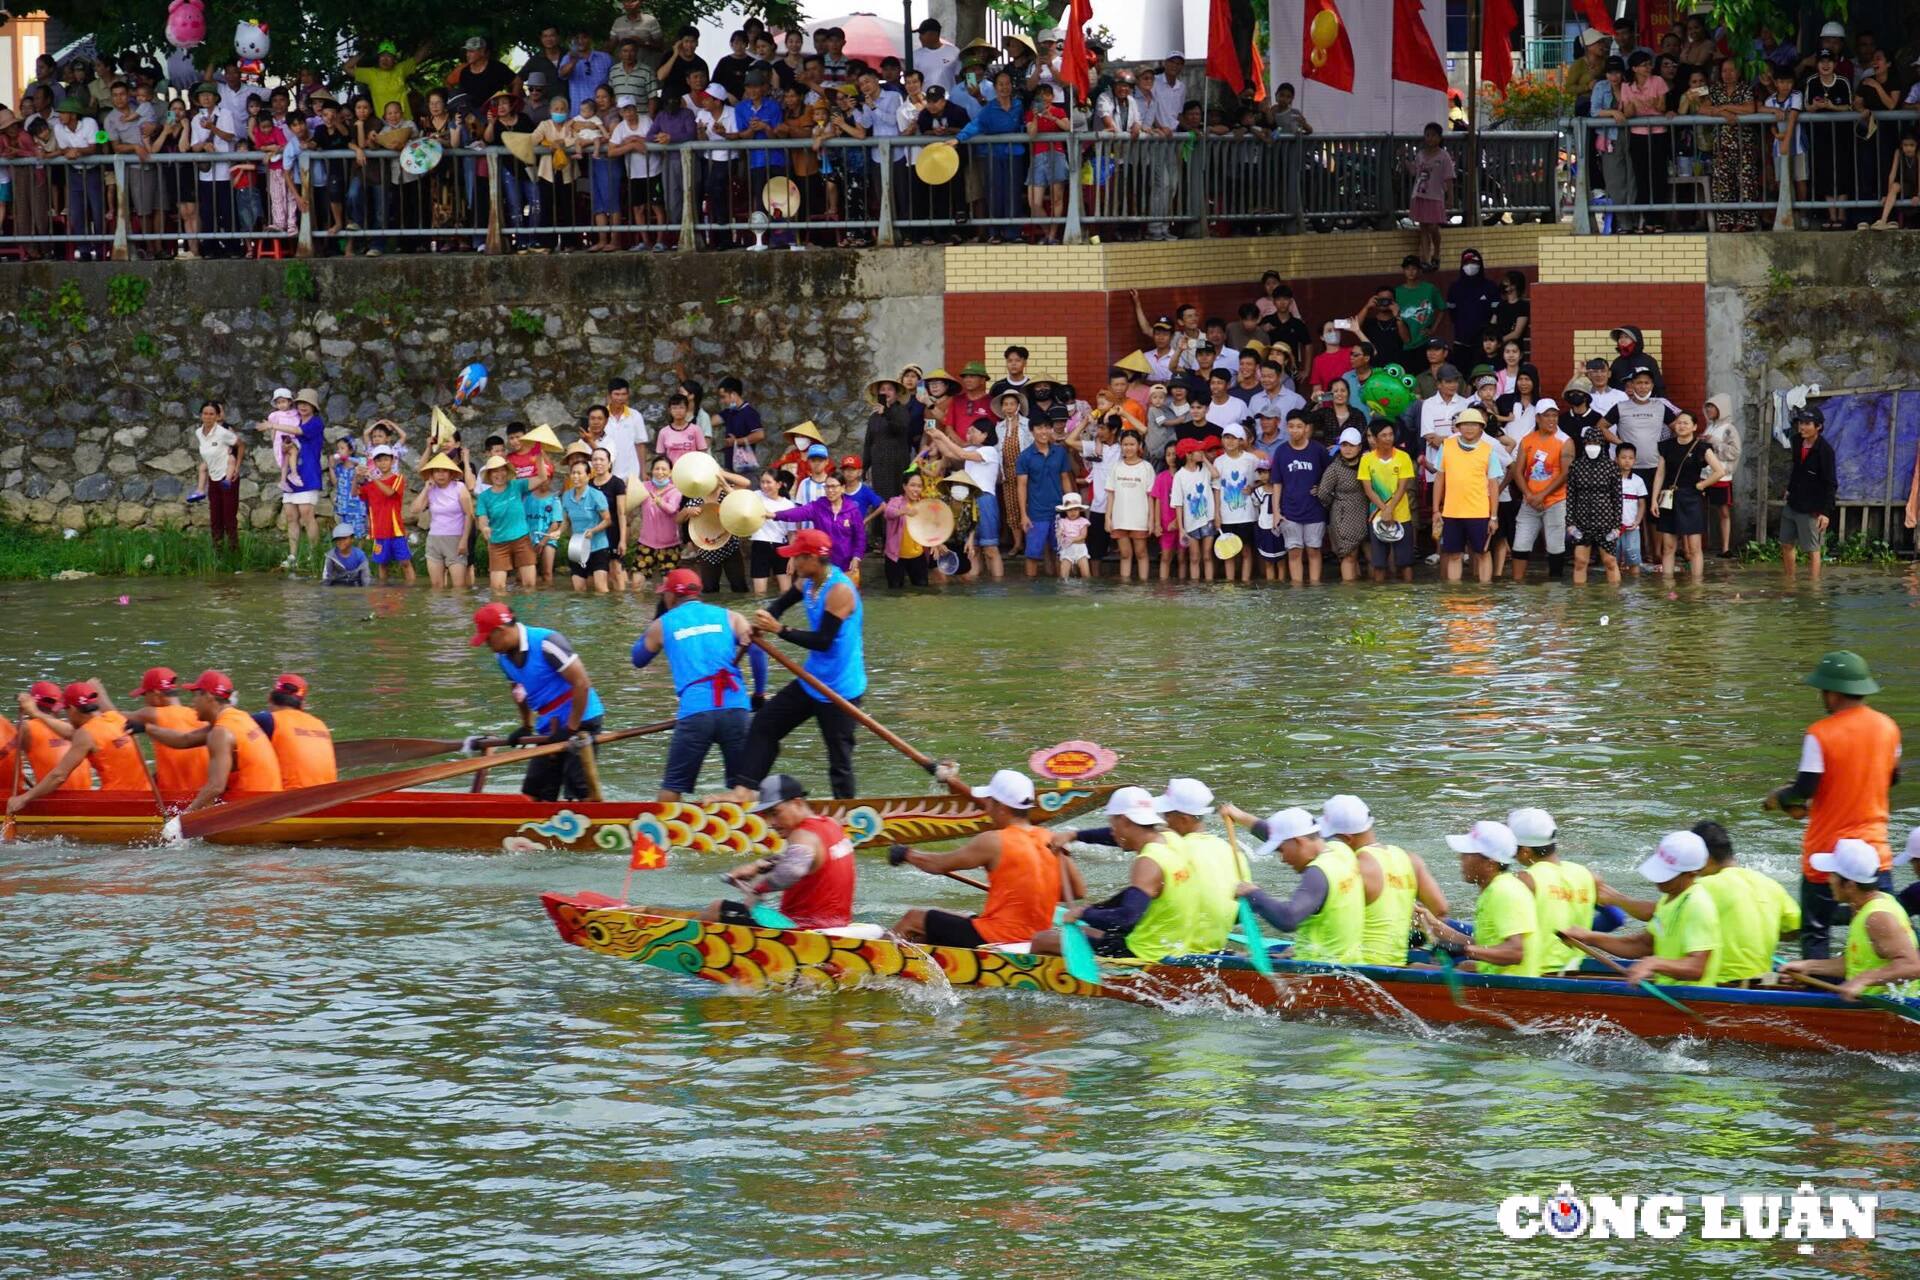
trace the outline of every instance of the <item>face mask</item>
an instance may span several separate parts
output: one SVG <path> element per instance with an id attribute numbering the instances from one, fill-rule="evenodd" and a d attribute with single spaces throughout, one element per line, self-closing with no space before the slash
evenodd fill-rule
<path id="1" fill-rule="evenodd" d="M 1481 268 L 1479 263 L 1470 262 L 1463 265 L 1462 269 L 1462 273 L 1470 277 L 1479 275 Z"/>
<path id="2" fill-rule="evenodd" d="M 1586 456 L 1590 459 L 1597 459 L 1600 455 L 1602 451 L 1602 445 L 1595 443 L 1590 443 L 1583 446 Z"/>
<path id="3" fill-rule="evenodd" d="M 565 123 L 568 117 L 565 111 L 555 110 L 550 113 L 551 119 L 557 123 Z"/>

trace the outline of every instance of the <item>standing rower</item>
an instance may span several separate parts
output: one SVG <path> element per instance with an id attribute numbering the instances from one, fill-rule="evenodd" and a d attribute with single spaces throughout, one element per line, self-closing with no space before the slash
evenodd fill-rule
<path id="1" fill-rule="evenodd" d="M 1084 886 L 1071 860 L 1058 857 L 1052 848 L 1047 831 L 1028 822 L 1036 798 L 1031 779 L 1015 770 L 996 771 L 987 786 L 970 789 L 974 798 L 982 802 L 990 827 L 951 852 L 930 855 L 898 844 L 889 849 L 890 864 L 906 863 L 931 874 L 986 869 L 989 891 L 981 912 L 970 916 L 937 909 L 910 909 L 893 928 L 910 942 L 976 949 L 988 944 L 1026 943 L 1052 923 L 1055 905 L 1061 900 L 1063 867 L 1074 898 L 1084 894 Z"/>
<path id="2" fill-rule="evenodd" d="M 859 704 L 867 686 L 862 633 L 863 603 L 854 583 L 828 559 L 832 545 L 825 531 L 803 528 L 777 552 L 789 561 L 793 585 L 753 619 L 753 628 L 809 650 L 804 668 L 849 703 Z M 809 719 L 817 719 L 827 753 L 832 796 L 851 799 L 857 793 L 853 763 L 855 721 L 804 681 L 795 680 L 766 702 L 753 717 L 748 731 L 744 788 L 756 788 L 778 758 L 783 738 Z M 779 615 L 796 603 L 803 603 L 809 628 L 803 631 L 780 624 Z"/>
<path id="3" fill-rule="evenodd" d="M 1850 1001 L 1868 992 L 1885 995 L 1905 994 L 1898 989 L 1887 990 L 1889 984 L 1920 978 L 1920 954 L 1913 925 L 1896 900 L 1881 888 L 1881 851 L 1864 841 L 1843 837 L 1832 852 L 1813 855 L 1811 866 L 1829 876 L 1834 899 L 1853 910 L 1843 957 L 1795 961 L 1783 966 L 1783 972 L 1844 979 L 1841 994 Z"/>
<path id="4" fill-rule="evenodd" d="M 1353 850 L 1367 889 L 1366 863 L 1371 861 L 1379 867 L 1378 891 L 1366 900 L 1363 923 L 1362 960 L 1363 964 L 1406 965 L 1413 910 L 1416 901 L 1443 918 L 1447 911 L 1447 898 L 1421 857 L 1395 845 L 1377 843 L 1371 809 L 1357 796 L 1344 794 L 1331 797 L 1322 805 L 1321 830 Z"/>
<path id="5" fill-rule="evenodd" d="M 68 776 L 88 764 L 100 780 L 102 791 L 148 794 L 151 786 L 144 762 L 122 716 L 112 710 L 95 682 L 71 683 L 62 694 L 72 733 L 61 758 L 44 774 L 36 770 L 36 784 L 8 801 L 8 813 L 16 812 L 30 802 L 61 787 Z M 36 707 L 28 712 L 37 719 L 50 718 Z"/>
<path id="6" fill-rule="evenodd" d="M 297 674 L 281 674 L 274 682 L 269 691 L 270 710 L 254 713 L 252 717 L 271 742 L 280 765 L 283 787 L 289 790 L 335 782 L 338 776 L 332 736 L 325 723 L 303 708 L 309 684 Z"/>
<path id="7" fill-rule="evenodd" d="M 474 611 L 471 646 L 487 646 L 495 653 L 500 670 L 511 683 L 522 722 L 508 737 L 512 746 L 535 734 L 553 743 L 600 732 L 604 710 L 585 668 L 569 641 L 557 631 L 518 624 L 511 609 L 503 603 L 490 603 Z M 568 800 L 586 800 L 592 791 L 579 747 L 529 761 L 520 792 L 531 799 L 548 802 L 559 800 L 563 787 Z"/>
<path id="8" fill-rule="evenodd" d="M 1293 959 L 1357 964 L 1362 958 L 1365 927 L 1365 894 L 1356 856 L 1344 843 L 1324 841 L 1319 820 L 1302 807 L 1275 812 L 1264 822 L 1265 842 L 1258 852 L 1262 857 L 1277 852 L 1282 860 L 1301 876 L 1292 897 L 1282 903 L 1248 882 L 1237 887 L 1261 918 L 1277 930 L 1294 932 Z"/>
<path id="9" fill-rule="evenodd" d="M 1479 888 L 1473 934 L 1469 936 L 1442 921 L 1423 907 L 1415 911 L 1421 925 L 1438 946 L 1463 957 L 1482 973 L 1535 977 L 1541 973 L 1542 933 L 1533 893 L 1511 870 L 1519 853 L 1514 834 L 1503 822 L 1477 821 L 1466 835 L 1446 837 L 1450 848 L 1459 854 L 1462 878 Z"/>
<path id="10" fill-rule="evenodd" d="M 780 911 L 802 929 L 842 928 L 850 923 L 855 889 L 856 873 L 853 844 L 835 820 L 810 810 L 805 787 L 793 776 L 779 773 L 764 780 L 751 812 L 761 814 L 785 841 L 781 851 L 734 869 L 725 878 L 756 898 L 777 890 L 781 892 Z M 753 924 L 749 905 L 724 898 L 711 904 L 700 918 L 712 922 Z"/>
<path id="11" fill-rule="evenodd" d="M 22 711 L 27 763 L 36 782 L 49 776 L 65 757 L 72 728 L 70 722 L 59 716 L 64 693 L 58 685 L 45 680 L 34 683 L 27 694 L 20 696 L 19 705 Z M 94 775 L 90 764 L 83 762 L 66 773 L 59 789 L 74 791 L 86 791 L 92 788 Z"/>
<path id="12" fill-rule="evenodd" d="M 1515 837 L 1521 880 L 1528 882 L 1534 894 L 1541 949 L 1541 972 L 1550 974 L 1577 967 L 1584 955 L 1556 935 L 1561 929 L 1592 926 L 1597 897 L 1596 879 L 1584 865 L 1563 860 L 1557 852 L 1557 823 L 1547 811 L 1537 808 L 1520 808 L 1509 812 L 1506 824 Z"/>
<path id="13" fill-rule="evenodd" d="M 1800 940 L 1803 959 L 1824 959 L 1831 954 L 1830 926 L 1845 922 L 1823 872 L 1812 866 L 1812 856 L 1833 850 L 1841 839 L 1861 839 L 1880 852 L 1879 889 L 1891 890 L 1891 856 L 1888 842 L 1889 788 L 1898 779 L 1901 745 L 1899 729 L 1891 718 L 1866 705 L 1865 699 L 1880 690 L 1863 657 L 1844 650 L 1826 653 L 1805 682 L 1819 690 L 1828 715 L 1811 725 L 1805 734 L 1796 781 L 1769 794 L 1763 807 L 1798 816 L 1804 807 L 1808 822 L 1804 832 L 1800 894 L 1804 925 Z"/>
<path id="14" fill-rule="evenodd" d="M 1700 882 L 1709 858 L 1705 841 L 1692 831 L 1678 831 L 1667 834 L 1638 868 L 1640 876 L 1659 887 L 1661 896 L 1647 931 L 1627 936 L 1599 933 L 1587 928 L 1569 928 L 1567 936 L 1619 957 L 1635 959 L 1626 980 L 1710 986 L 1720 981 L 1723 939 L 1717 907 Z"/>
<path id="15" fill-rule="evenodd" d="M 704 586 L 698 572 L 680 567 L 667 573 L 661 587 L 662 610 L 632 647 L 631 659 L 635 668 L 643 668 L 664 651 L 678 695 L 677 717 L 657 800 L 670 803 L 696 788 L 702 767 L 713 745 L 720 747 L 727 787 L 744 786 L 747 733 L 752 714 L 739 662 L 742 651 L 750 654 L 755 694 L 764 690 L 767 656 L 751 643 L 753 631 L 742 616 L 699 599 Z"/>
<path id="16" fill-rule="evenodd" d="M 202 727 L 184 732 L 149 723 L 147 733 L 157 743 L 182 749 L 204 746 L 208 754 L 208 777 L 184 813 L 205 809 L 223 797 L 284 791 L 278 760 L 271 743 L 251 717 L 231 704 L 234 687 L 227 674 L 209 669 L 186 688 L 196 694 L 192 706 Z"/>
<path id="17" fill-rule="evenodd" d="M 201 722 L 192 708 L 181 704 L 178 697 L 179 677 L 173 669 L 161 666 L 147 669 L 132 696 L 140 699 L 142 704 L 127 712 L 126 717 L 131 731 L 141 732 L 151 725 L 187 733 L 198 728 Z M 163 796 L 195 795 L 205 784 L 207 776 L 207 753 L 204 747 L 178 749 L 153 741 L 154 775 Z"/>

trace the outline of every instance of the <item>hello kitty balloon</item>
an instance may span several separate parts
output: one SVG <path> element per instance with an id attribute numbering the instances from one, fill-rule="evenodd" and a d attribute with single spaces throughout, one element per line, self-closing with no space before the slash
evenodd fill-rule
<path id="1" fill-rule="evenodd" d="M 260 61 L 267 57 L 270 47 L 270 40 L 266 24 L 244 20 L 236 24 L 234 44 L 236 54 L 241 60 Z"/>
<path id="2" fill-rule="evenodd" d="M 166 26 L 166 35 L 169 43 L 177 49 L 186 49 L 194 47 L 204 42 L 206 34 L 204 7 L 202 0 L 171 0 Z"/>

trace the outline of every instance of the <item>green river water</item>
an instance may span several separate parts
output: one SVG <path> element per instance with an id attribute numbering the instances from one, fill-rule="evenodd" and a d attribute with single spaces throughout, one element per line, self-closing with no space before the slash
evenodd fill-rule
<path id="1" fill-rule="evenodd" d="M 811 997 L 737 993 L 565 947 L 539 910 L 541 889 L 619 889 L 618 857 L 12 845 L 0 862 L 0 1277 L 1201 1276 L 1920 1276 L 1920 1092 L 1912 1063 L 1723 1046 L 1653 1045 L 1613 1032 L 1534 1034 L 1354 1022 L 1288 1023 L 1203 1007 L 1156 1009 L 1019 994 L 880 989 Z M 1797 680 L 1828 647 L 1860 648 L 1889 689 L 1876 703 L 1911 726 L 1920 703 L 1920 582 L 1861 570 L 1795 589 L 1757 570 L 1668 597 L 1664 586 L 1242 591 L 1042 584 L 868 600 L 869 708 L 910 741 L 981 776 L 1065 737 L 1091 737 L 1119 751 L 1126 781 L 1192 773 L 1250 810 L 1360 792 L 1390 837 L 1426 854 L 1457 903 L 1470 900 L 1441 836 L 1525 802 L 1556 812 L 1567 853 L 1628 884 L 1634 859 L 1663 832 L 1711 816 L 1729 825 L 1744 861 L 1791 881 L 1799 832 L 1756 801 L 1791 775 L 1816 696 Z M 469 600 L 420 591 L 328 592 L 303 582 L 1 584 L 0 688 L 100 674 L 120 693 L 150 664 L 230 670 L 251 706 L 278 670 L 304 672 L 337 736 L 464 733 L 509 725 L 504 681 L 467 643 Z M 1805 1178 L 1822 1191 L 1878 1191 L 1880 1239 L 1795 1247 L 1783 1242 L 1505 1240 L 1494 1211 L 1509 1193 L 1791 1192 Z M 645 616 L 633 602 L 544 595 L 524 615 L 571 635 L 609 702 L 609 727 L 659 718 L 670 704 L 664 665 L 636 674 L 625 655 Z M 972 891 L 870 858 L 860 865 L 861 914 L 889 922 L 907 905 L 969 906 Z M 634 896 L 690 904 L 714 897 L 721 860 L 683 856 Z M 650 796 L 664 745 L 660 740 L 602 755 L 608 795 Z M 865 793 L 922 789 L 925 777 L 872 738 L 861 741 Z M 1122 855 L 1091 850 L 1082 861 L 1098 894 L 1123 882 Z M 803 730 L 787 764 L 812 781 L 825 771 L 817 740 Z M 1920 814 L 1912 781 L 1896 792 L 1896 843 Z M 1293 875 L 1269 860 L 1256 878 L 1284 891 Z"/>

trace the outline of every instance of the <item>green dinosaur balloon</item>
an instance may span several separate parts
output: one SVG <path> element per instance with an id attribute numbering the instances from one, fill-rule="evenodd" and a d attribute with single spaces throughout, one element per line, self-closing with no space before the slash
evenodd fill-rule
<path id="1" fill-rule="evenodd" d="M 1362 399 L 1369 413 L 1373 416 L 1398 420 L 1414 401 L 1416 380 L 1395 363 L 1376 368 L 1362 385 Z"/>

